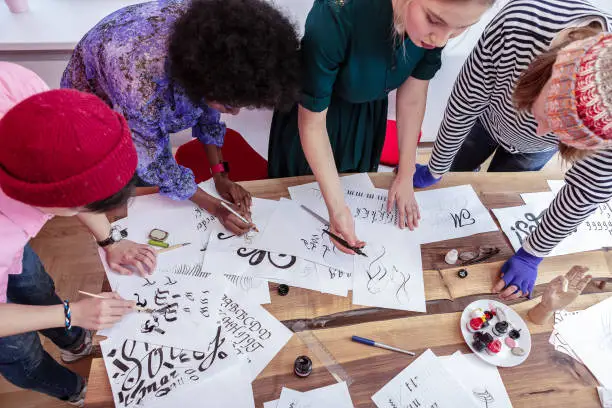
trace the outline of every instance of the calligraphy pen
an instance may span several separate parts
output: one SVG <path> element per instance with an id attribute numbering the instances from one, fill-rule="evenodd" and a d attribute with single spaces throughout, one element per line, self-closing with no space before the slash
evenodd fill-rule
<path id="1" fill-rule="evenodd" d="M 104 299 L 109 299 L 103 296 L 79 290 L 78 292 L 82 294 L 90 297 Z M 151 313 L 151 314 L 155 312 L 155 310 L 154 309 L 146 308 L 139 306 L 135 306 L 135 309 L 140 312 Z"/>
<path id="2" fill-rule="evenodd" d="M 353 251 L 357 254 L 367 257 L 367 256 L 360 248 L 352 246 L 344 239 L 328 230 L 324 229 L 323 228 L 323 232 L 328 235 L 335 240 L 344 247 Z M 306 211 L 322 223 L 329 228 L 330 226 L 328 221 L 312 210 L 304 205 L 300 207 Z"/>
<path id="3" fill-rule="evenodd" d="M 157 251 L 158 254 L 163 253 L 179 248 L 192 244 L 189 242 L 185 242 L 187 243 L 183 243 L 169 246 L 169 247 L 158 250 Z"/>

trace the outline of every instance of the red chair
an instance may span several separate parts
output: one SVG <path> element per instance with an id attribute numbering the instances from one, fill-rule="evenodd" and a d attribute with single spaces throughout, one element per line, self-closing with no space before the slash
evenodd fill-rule
<path id="1" fill-rule="evenodd" d="M 397 134 L 397 126 L 395 120 L 388 120 L 386 134 L 380 162 L 382 164 L 393 167 L 399 165 L 399 152 Z M 419 143 L 422 135 L 420 132 L 418 139 Z"/>
<path id="2" fill-rule="evenodd" d="M 230 178 L 234 181 L 242 181 L 261 180 L 267 178 L 267 161 L 254 150 L 239 133 L 231 129 L 227 129 L 222 150 L 224 161 L 229 162 L 230 168 Z M 211 178 L 210 169 L 210 165 L 206 156 L 204 145 L 198 140 L 193 140 L 182 145 L 178 148 L 175 156 L 178 163 L 183 166 L 191 169 L 195 176 L 196 184 Z"/>

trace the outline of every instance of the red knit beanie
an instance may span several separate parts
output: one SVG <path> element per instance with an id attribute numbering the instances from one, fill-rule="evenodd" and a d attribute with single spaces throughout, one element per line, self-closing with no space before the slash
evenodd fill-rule
<path id="1" fill-rule="evenodd" d="M 36 94 L 13 107 L 0 121 L 0 187 L 6 195 L 16 200 L 33 206 L 70 208 L 79 207 L 107 198 L 120 191 L 131 179 L 136 169 L 137 157 L 128 126 L 124 118 L 95 96 L 74 90 L 63 89 Z"/>

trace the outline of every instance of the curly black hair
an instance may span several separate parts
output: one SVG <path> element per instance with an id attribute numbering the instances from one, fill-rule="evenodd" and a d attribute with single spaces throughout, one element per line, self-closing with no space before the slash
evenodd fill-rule
<path id="1" fill-rule="evenodd" d="M 287 17 L 265 0 L 194 0 L 184 15 L 175 22 L 169 45 L 170 75 L 183 87 L 190 98 L 198 104 L 203 99 L 237 107 L 246 107 L 288 109 L 298 100 L 300 88 L 300 70 L 299 41 L 296 27 Z"/>

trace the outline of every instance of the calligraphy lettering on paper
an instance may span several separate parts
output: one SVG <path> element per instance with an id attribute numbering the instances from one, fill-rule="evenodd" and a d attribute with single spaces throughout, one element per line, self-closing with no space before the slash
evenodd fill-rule
<path id="1" fill-rule="evenodd" d="M 452 213 L 450 214 L 453 220 L 455 228 L 460 228 L 471 225 L 475 224 L 476 220 L 472 216 L 469 210 L 464 208 L 457 213 Z"/>
<path id="2" fill-rule="evenodd" d="M 547 210 L 543 210 L 538 216 L 532 213 L 524 213 L 524 219 L 520 219 L 510 228 L 516 235 L 521 245 L 528 236 L 535 231 L 546 211 Z"/>
<path id="3" fill-rule="evenodd" d="M 177 348 L 158 346 L 126 339 L 119 348 L 113 349 L 107 354 L 107 358 L 113 359 L 109 371 L 112 382 L 120 384 L 120 389 L 117 396 L 122 407 L 129 407 L 138 405 L 147 398 L 162 398 L 178 387 L 184 385 L 186 381 L 196 382 L 218 359 L 222 360 L 228 356 L 221 348 L 225 342 L 225 338 L 221 334 L 221 326 L 219 326 L 215 336 L 205 348 L 209 351 L 203 352 L 190 351 Z"/>
<path id="4" fill-rule="evenodd" d="M 225 333 L 232 338 L 232 344 L 235 350 L 239 354 L 248 354 L 265 347 L 263 343 L 273 335 L 268 329 L 263 326 L 261 322 L 242 309 L 238 303 L 224 294 L 223 296 L 221 308 L 219 313 L 224 327 Z"/>
<path id="5" fill-rule="evenodd" d="M 297 259 L 295 256 L 291 256 L 284 254 L 274 254 L 267 251 L 254 249 L 240 248 L 237 251 L 237 255 L 244 258 L 249 258 L 249 265 L 254 266 L 261 264 L 266 258 L 270 264 L 279 269 L 287 269 L 292 267 L 296 263 Z"/>

